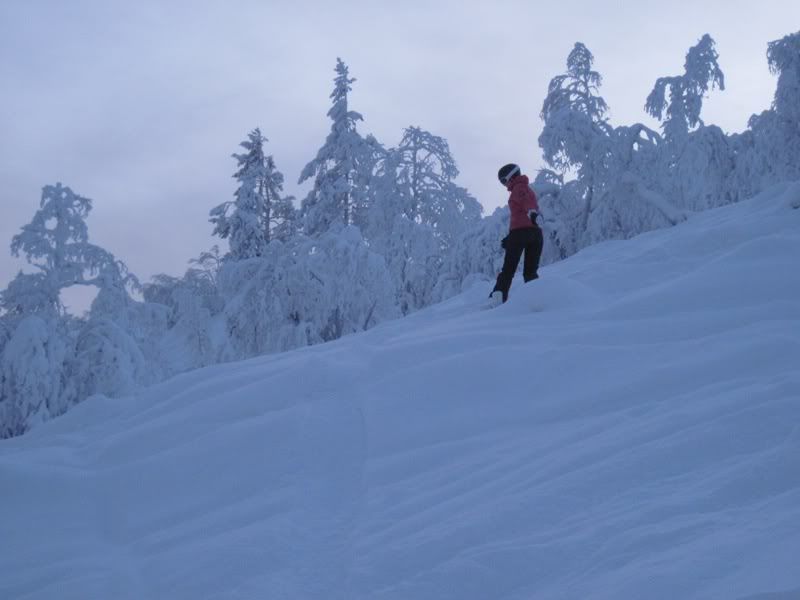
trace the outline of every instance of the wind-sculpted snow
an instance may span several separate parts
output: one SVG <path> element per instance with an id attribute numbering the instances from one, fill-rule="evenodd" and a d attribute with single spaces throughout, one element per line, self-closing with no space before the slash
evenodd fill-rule
<path id="1" fill-rule="evenodd" d="M 781 185 L 750 201 L 693 216 L 687 223 L 630 240 L 599 244 L 542 271 L 540 281 L 513 284 L 510 302 L 494 310 L 479 310 L 491 284 L 479 285 L 444 303 L 332 343 L 187 373 L 124 399 L 96 397 L 22 437 L 0 442 L 0 597 L 34 599 L 461 599 L 786 599 L 800 597 L 800 283 L 796 261 L 800 253 L 800 186 Z"/>

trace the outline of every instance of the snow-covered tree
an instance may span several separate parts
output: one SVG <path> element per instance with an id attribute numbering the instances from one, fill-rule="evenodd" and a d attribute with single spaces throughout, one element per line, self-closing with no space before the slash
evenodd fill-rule
<path id="1" fill-rule="evenodd" d="M 546 161 L 552 168 L 541 172 L 534 186 L 546 186 L 549 192 L 540 196 L 540 205 L 543 210 L 545 237 L 544 262 L 568 256 L 585 246 L 602 240 L 629 237 L 646 230 L 673 224 L 683 218 L 683 213 L 669 202 L 662 189 L 662 137 L 642 124 L 614 127 L 607 120 L 607 105 L 598 92 L 602 80 L 600 74 L 593 70 L 593 56 L 583 44 L 577 43 L 568 57 L 566 73 L 556 77 L 551 81 L 541 114 L 545 124 L 539 140 Z"/>
<path id="2" fill-rule="evenodd" d="M 214 245 L 211 250 L 201 253 L 198 258 L 190 260 L 191 266 L 181 278 L 162 274 L 155 276 L 152 281 L 144 286 L 144 298 L 147 303 L 164 307 L 167 332 L 162 332 L 161 351 L 167 355 L 161 360 L 170 374 L 215 363 L 219 358 L 224 341 L 213 337 L 214 318 L 222 312 L 225 305 L 218 286 L 218 276 L 224 262 L 218 247 Z M 249 259 L 242 261 L 229 261 L 232 265 Z M 265 255 L 270 254 L 265 248 Z"/>
<path id="3" fill-rule="evenodd" d="M 350 78 L 348 68 L 342 60 L 337 58 L 333 90 L 331 94 L 332 106 L 327 115 L 332 121 L 331 130 L 315 158 L 303 168 L 298 183 L 314 178 L 314 184 L 307 197 L 303 200 L 301 208 L 305 233 L 309 235 L 318 235 L 327 231 L 335 224 L 363 226 L 359 219 L 359 208 L 366 206 L 369 182 L 374 164 L 375 145 L 361 136 L 357 130 L 357 122 L 363 120 L 362 115 L 349 109 L 348 98 L 354 78 Z"/>
<path id="4" fill-rule="evenodd" d="M 659 163 L 655 171 L 658 175 L 657 186 L 662 196 L 670 199 L 673 204 L 684 209 L 699 210 L 727 203 L 733 200 L 729 184 L 734 167 L 734 151 L 727 136 L 717 127 L 706 127 L 701 117 L 703 99 L 708 92 L 716 88 L 724 91 L 724 74 L 720 68 L 714 40 L 706 33 L 687 53 L 683 75 L 658 78 L 646 102 L 645 109 L 650 115 L 662 121 L 665 143 L 660 147 Z"/>
<path id="5" fill-rule="evenodd" d="M 546 248 L 554 242 L 557 255 L 566 256 L 576 251 L 585 244 L 584 238 L 597 203 L 604 193 L 610 178 L 609 171 L 614 142 L 614 132 L 607 118 L 608 105 L 598 92 L 603 79 L 599 72 L 593 69 L 594 57 L 584 44 L 577 42 L 568 56 L 566 72 L 553 78 L 550 82 L 541 113 L 544 125 L 538 140 L 545 162 L 552 168 L 546 171 L 551 184 L 557 181 L 561 186 L 559 193 L 550 195 L 540 200 L 548 231 Z"/>
<path id="6" fill-rule="evenodd" d="M 312 322 L 320 341 L 329 341 L 348 334 L 368 329 L 380 322 L 397 316 L 393 286 L 382 257 L 371 251 L 364 241 L 358 228 L 350 226 L 331 232 L 306 244 L 298 255 L 297 267 L 292 273 L 288 282 L 286 299 L 289 300 L 290 313 Z"/>
<path id="7" fill-rule="evenodd" d="M 98 276 L 101 286 L 77 335 L 74 361 L 69 364 L 81 399 L 99 393 L 111 396 L 117 396 L 130 392 L 137 386 L 153 383 L 170 374 L 158 349 L 166 329 L 166 311 L 159 305 L 134 300 L 128 292 L 129 287 L 139 292 L 144 289 L 119 261 L 106 267 Z"/>
<path id="8" fill-rule="evenodd" d="M 405 130 L 399 146 L 382 153 L 377 161 L 369 192 L 369 208 L 363 230 L 371 248 L 383 256 L 396 290 L 396 301 L 402 313 L 407 314 L 435 301 L 434 290 L 439 279 L 442 264 L 462 235 L 480 222 L 482 206 L 465 190 L 454 183 L 458 170 L 446 140 L 418 127 L 410 127 Z"/>
<path id="9" fill-rule="evenodd" d="M 34 315 L 28 315 L 19 321 L 0 355 L 0 437 L 10 437 L 22 434 L 33 426 L 63 413 L 77 400 L 72 384 L 74 380 L 66 376 L 65 365 L 72 355 L 72 341 L 64 323 Z"/>
<path id="10" fill-rule="evenodd" d="M 369 249 L 356 226 L 340 227 L 313 238 L 297 238 L 288 244 L 271 243 L 264 258 L 225 264 L 220 273 L 220 286 L 226 295 L 225 320 L 230 349 L 229 359 L 238 359 L 332 340 L 347 334 L 366 329 L 397 314 L 394 298 L 394 289 L 382 257 Z"/>
<path id="11" fill-rule="evenodd" d="M 767 56 L 770 69 L 774 74 L 778 75 L 778 82 L 773 104 L 775 112 L 781 117 L 796 125 L 800 123 L 800 31 L 769 43 L 768 47 Z"/>
<path id="12" fill-rule="evenodd" d="M 509 212 L 507 207 L 496 208 L 492 214 L 479 220 L 457 238 L 452 249 L 444 259 L 434 294 L 436 300 L 442 300 L 464 291 L 464 285 L 478 277 L 488 281 L 496 277 L 502 266 L 504 255 L 500 242 L 508 233 L 509 221 Z"/>
<path id="13" fill-rule="evenodd" d="M 91 369 L 118 368 L 126 352 L 136 359 L 142 355 L 129 331 L 135 327 L 130 317 L 134 303 L 127 290 L 137 287 L 136 278 L 112 254 L 88 241 L 88 230 L 85 220 L 91 209 L 91 201 L 75 194 L 67 187 L 58 184 L 44 187 L 39 209 L 32 219 L 12 241 L 11 247 L 13 255 L 23 254 L 37 272 L 19 274 L 2 293 L 2 305 L 8 316 L 16 321 L 15 328 L 0 357 L 2 377 L 1 413 L 6 433 L 20 434 L 33 424 L 60 414 L 95 391 L 83 376 L 87 363 L 81 362 L 82 351 L 75 343 L 90 337 L 99 319 L 113 324 L 113 340 L 119 351 L 91 354 Z M 92 285 L 99 289 L 88 320 L 70 318 L 60 301 L 61 290 L 73 285 Z"/>
<path id="14" fill-rule="evenodd" d="M 398 176 L 408 192 L 408 202 L 403 205 L 404 216 L 414 221 L 431 227 L 445 252 L 463 232 L 479 220 L 482 212 L 482 205 L 466 190 L 453 182 L 459 173 L 446 140 L 418 127 L 410 126 L 404 130 L 404 134 L 395 152 L 399 155 Z"/>
<path id="15" fill-rule="evenodd" d="M 769 68 L 778 78 L 772 108 L 750 118 L 748 131 L 734 138 L 736 149 L 736 180 L 734 184 L 748 190 L 751 194 L 776 181 L 800 179 L 800 162 L 796 158 L 800 153 L 800 31 L 769 43 L 767 53 Z"/>
<path id="16" fill-rule="evenodd" d="M 68 187 L 58 183 L 54 186 L 44 186 L 39 208 L 30 223 L 22 227 L 22 232 L 12 238 L 11 249 L 13 256 L 24 255 L 29 263 L 38 270 L 39 277 L 19 276 L 15 286 L 3 294 L 3 304 L 10 311 L 22 306 L 35 306 L 58 313 L 64 312 L 59 298 L 61 290 L 72 285 L 93 285 L 101 288 L 103 280 L 100 275 L 118 262 L 110 252 L 88 242 L 88 230 L 85 220 L 92 208 L 91 200 L 77 195 Z M 34 301 L 20 297 L 28 292 L 35 297 Z"/>
<path id="17" fill-rule="evenodd" d="M 287 341 L 286 347 L 275 348 L 274 333 L 280 312 L 280 304 L 274 288 L 276 282 L 286 278 L 284 273 L 290 269 L 293 262 L 293 253 L 291 247 L 299 243 L 299 237 L 286 244 L 274 241 L 266 249 L 265 255 L 261 258 L 225 262 L 219 272 L 219 288 L 224 300 L 222 318 L 224 322 L 226 343 L 222 351 L 222 359 L 228 361 L 245 359 L 272 351 L 285 350 L 307 344 L 305 336 Z"/>
<path id="18" fill-rule="evenodd" d="M 217 245 L 213 245 L 209 251 L 204 251 L 196 258 L 190 259 L 189 264 L 198 265 L 195 267 L 191 267 L 187 273 L 192 272 L 194 277 L 198 279 L 207 282 L 211 287 L 216 288 L 218 272 L 222 265 L 223 257 Z"/>
<path id="19" fill-rule="evenodd" d="M 395 285 L 396 301 L 402 313 L 407 314 L 432 302 L 432 293 L 442 255 L 440 246 L 432 226 L 416 221 L 414 214 L 410 179 L 404 171 L 409 167 L 402 164 L 403 155 L 396 150 L 389 150 L 377 166 L 370 191 L 371 200 L 364 230 L 364 235 L 371 249 L 384 257 L 388 271 Z"/>
<path id="20" fill-rule="evenodd" d="M 92 303 L 90 310 L 90 317 L 98 318 L 102 317 L 111 319 L 124 328 L 131 328 L 130 318 L 135 302 L 130 295 L 129 290 L 141 291 L 141 286 L 137 278 L 129 272 L 126 265 L 121 261 L 113 260 L 104 265 L 99 271 L 95 279 L 99 288 L 98 293 Z"/>
<path id="21" fill-rule="evenodd" d="M 601 75 L 593 69 L 594 57 L 584 44 L 577 42 L 568 56 L 566 72 L 551 79 L 541 112 L 544 128 L 538 139 L 546 162 L 557 171 L 577 170 L 584 179 L 592 179 L 590 170 L 602 166 L 606 153 L 604 140 L 609 135 L 610 129 L 606 116 L 608 105 L 598 92 L 602 81 Z"/>
<path id="22" fill-rule="evenodd" d="M 565 183 L 563 174 L 550 169 L 545 168 L 539 170 L 532 185 L 536 193 L 539 205 L 542 210 L 538 221 L 543 230 L 544 238 L 544 243 L 542 255 L 542 264 L 562 259 L 574 253 L 578 247 L 578 241 L 575 236 L 580 232 L 576 222 L 581 211 L 581 203 L 580 193 L 571 188 L 578 186 L 574 181 Z"/>
<path id="23" fill-rule="evenodd" d="M 45 273 L 24 273 L 20 271 L 4 290 L 0 294 L 0 306 L 11 317 L 21 318 L 27 315 L 38 314 L 45 314 L 58 315 L 62 310 L 57 288 L 53 286 L 52 282 Z"/>
<path id="24" fill-rule="evenodd" d="M 647 99 L 645 107 L 647 113 L 662 121 L 665 138 L 669 141 L 682 141 L 691 129 L 703 124 L 700 115 L 704 96 L 715 87 L 724 90 L 724 75 L 718 63 L 718 54 L 715 48 L 715 43 L 709 34 L 705 34 L 698 43 L 687 52 L 683 75 L 658 78 L 653 89 Z"/>
<path id="25" fill-rule="evenodd" d="M 283 196 L 283 175 L 277 170 L 273 157 L 264 155 L 263 143 L 268 140 L 261 134 L 261 130 L 257 128 L 248 134 L 248 139 L 240 144 L 247 152 L 232 155 L 237 161 L 238 169 L 234 175 L 239 184 L 234 194 L 235 200 L 222 203 L 210 211 L 210 221 L 215 225 L 213 233 L 229 240 L 231 258 L 238 260 L 260 256 L 264 253 L 265 246 L 274 238 L 285 239 L 292 236 L 296 227 L 295 211 L 292 197 Z"/>
<path id="26" fill-rule="evenodd" d="M 78 399 L 84 399 L 95 394 L 104 394 L 108 396 L 118 396 L 132 391 L 140 384 L 150 379 L 144 354 L 129 333 L 119 324 L 107 317 L 97 317 L 91 319 L 81 330 L 76 341 L 73 357 L 70 361 L 71 376 L 75 383 Z"/>
<path id="27" fill-rule="evenodd" d="M 606 115 L 608 108 L 606 102 L 598 93 L 602 80 L 601 74 L 593 69 L 594 57 L 585 45 L 577 42 L 568 56 L 566 73 L 554 77 L 550 82 L 541 113 L 544 124 L 539 140 L 545 162 L 562 177 L 569 173 L 575 173 L 576 177 L 568 190 L 552 199 L 565 206 L 542 207 L 571 217 L 563 222 L 575 231 L 559 233 L 562 238 L 578 238 L 587 228 L 590 215 L 594 208 L 595 197 L 602 193 L 602 188 L 607 179 L 608 164 L 612 150 L 612 128 L 608 123 Z"/>

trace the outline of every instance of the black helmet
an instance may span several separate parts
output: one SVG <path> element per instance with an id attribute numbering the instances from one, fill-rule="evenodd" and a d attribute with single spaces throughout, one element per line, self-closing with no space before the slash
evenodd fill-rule
<path id="1" fill-rule="evenodd" d="M 511 179 L 515 176 L 521 173 L 521 169 L 517 164 L 509 163 L 502 167 L 498 172 L 498 177 L 501 183 L 505 186 L 507 186 Z"/>

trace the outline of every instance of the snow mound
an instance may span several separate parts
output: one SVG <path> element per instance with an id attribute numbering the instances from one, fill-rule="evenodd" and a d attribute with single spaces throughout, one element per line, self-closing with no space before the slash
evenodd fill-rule
<path id="1" fill-rule="evenodd" d="M 745 600 L 800 597 L 800 295 L 797 257 L 800 253 L 800 186 L 778 186 L 750 201 L 693 216 L 686 223 L 627 241 L 602 243 L 541 272 L 539 281 L 513 283 L 510 302 L 492 311 L 479 310 L 489 290 L 478 283 L 444 304 L 333 343 L 187 373 L 124 400 L 96 397 L 24 437 L 0 442 L 0 597 L 33 599 L 149 599 L 340 598 L 344 599 L 719 598 Z"/>

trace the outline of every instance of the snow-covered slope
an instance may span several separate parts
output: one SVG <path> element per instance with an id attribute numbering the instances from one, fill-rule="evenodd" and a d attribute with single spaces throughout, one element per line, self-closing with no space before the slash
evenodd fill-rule
<path id="1" fill-rule="evenodd" d="M 21 438 L 0 442 L 0 599 L 438 599 L 784 599 L 800 597 L 800 214 L 800 185 L 776 187 L 749 202 L 697 215 L 686 224 L 627 241 L 601 244 L 542 272 L 542 279 L 527 285 L 515 282 L 510 303 L 492 311 L 478 309 L 488 289 L 481 285 L 439 306 L 334 343 L 188 373 L 125 400 L 94 399 Z"/>

